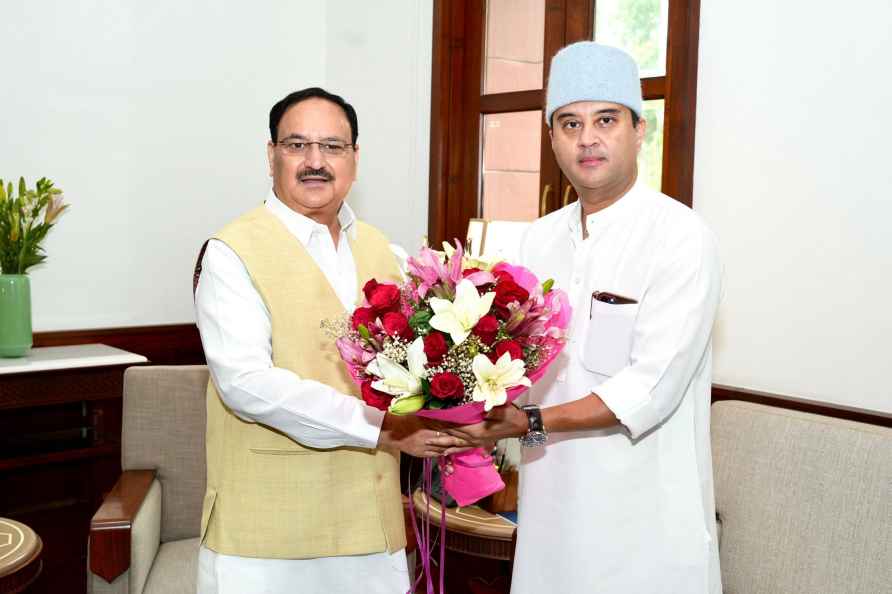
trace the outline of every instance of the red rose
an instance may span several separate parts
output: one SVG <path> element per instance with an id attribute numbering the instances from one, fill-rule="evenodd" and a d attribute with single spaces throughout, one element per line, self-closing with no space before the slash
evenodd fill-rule
<path id="1" fill-rule="evenodd" d="M 410 342 L 414 337 L 414 333 L 408 323 L 407 319 L 403 314 L 396 312 L 386 312 L 382 318 L 382 324 L 386 333 L 389 335 L 399 337 Z"/>
<path id="2" fill-rule="evenodd" d="M 424 351 L 430 364 L 435 365 L 442 363 L 443 358 L 448 351 L 448 346 L 443 333 L 432 331 L 424 337 Z"/>
<path id="3" fill-rule="evenodd" d="M 481 342 L 487 345 L 491 345 L 495 339 L 495 337 L 499 328 L 499 323 L 497 317 L 490 315 L 484 315 L 478 322 L 473 329 L 472 332 L 480 338 Z"/>
<path id="4" fill-rule="evenodd" d="M 400 303 L 400 292 L 398 287 L 392 284 L 378 284 L 370 292 L 368 299 L 371 308 L 379 315 L 392 311 L 398 310 Z"/>
<path id="5" fill-rule="evenodd" d="M 368 281 L 363 287 L 363 292 L 367 300 L 371 301 L 371 296 L 377 286 L 380 284 L 373 278 Z"/>
<path id="6" fill-rule="evenodd" d="M 504 270 L 496 270 L 491 273 L 496 278 L 497 282 L 504 282 L 509 281 L 514 282 L 514 278 L 511 274 Z"/>
<path id="7" fill-rule="evenodd" d="M 368 330 L 377 317 L 372 308 L 366 307 L 360 307 L 355 310 L 351 320 L 353 329 L 357 330 L 359 325 L 364 325 Z"/>
<path id="8" fill-rule="evenodd" d="M 519 343 L 511 339 L 507 340 L 502 340 L 495 345 L 494 349 L 490 354 L 490 359 L 495 363 L 505 352 L 509 353 L 512 360 L 516 359 L 523 360 L 523 350 Z"/>
<path id="9" fill-rule="evenodd" d="M 506 320 L 508 316 L 507 306 L 511 303 L 516 301 L 521 305 L 529 299 L 529 292 L 512 280 L 501 280 L 495 287 L 494 308 L 499 316 Z"/>
<path id="10" fill-rule="evenodd" d="M 476 267 L 465 269 L 462 272 L 462 277 L 465 278 L 473 274 L 481 271 L 482 270 Z"/>
<path id="11" fill-rule="evenodd" d="M 361 386 L 361 391 L 362 399 L 369 405 L 380 410 L 386 411 L 392 398 L 389 394 L 373 389 L 371 381 L 365 381 Z"/>
<path id="12" fill-rule="evenodd" d="M 430 385 L 431 394 L 435 397 L 441 399 L 459 399 L 463 397 L 464 393 L 464 386 L 460 377 L 454 373 L 448 372 L 442 372 L 433 376 Z"/>

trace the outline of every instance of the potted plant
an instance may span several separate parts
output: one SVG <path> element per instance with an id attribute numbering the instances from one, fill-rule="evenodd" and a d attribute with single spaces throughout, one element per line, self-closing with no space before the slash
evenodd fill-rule
<path id="1" fill-rule="evenodd" d="M 12 181 L 5 184 L 0 178 L 0 357 L 22 357 L 32 345 L 30 285 L 27 271 L 30 267 L 42 263 L 46 258 L 41 244 L 59 216 L 69 205 L 63 203 L 62 191 L 54 186 L 50 180 L 42 178 L 37 181 L 35 189 L 28 189 L 23 178 L 19 179 L 18 196 L 14 196 Z"/>

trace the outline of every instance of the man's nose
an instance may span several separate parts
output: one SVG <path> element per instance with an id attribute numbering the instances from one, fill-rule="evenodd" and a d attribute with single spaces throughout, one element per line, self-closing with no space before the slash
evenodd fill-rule
<path id="1" fill-rule="evenodd" d="M 310 167 L 314 169 L 321 169 L 326 162 L 324 155 L 319 145 L 314 143 L 308 146 L 305 156 L 305 163 Z"/>
<path id="2" fill-rule="evenodd" d="M 579 145 L 582 147 L 595 146 L 600 144 L 601 140 L 599 132 L 593 125 L 585 125 L 579 137 Z"/>

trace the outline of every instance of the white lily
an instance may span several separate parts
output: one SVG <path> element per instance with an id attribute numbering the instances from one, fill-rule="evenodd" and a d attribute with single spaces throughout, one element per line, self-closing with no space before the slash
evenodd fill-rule
<path id="1" fill-rule="evenodd" d="M 423 339 L 419 337 L 407 348 L 407 359 L 408 369 L 381 353 L 377 354 L 376 358 L 367 365 L 366 372 L 380 378 L 372 383 L 373 388 L 396 397 L 397 400 L 406 397 L 417 395 L 422 393 L 421 381 L 424 374 L 427 359 L 424 349 Z"/>
<path id="2" fill-rule="evenodd" d="M 488 292 L 481 297 L 472 282 L 464 278 L 457 286 L 454 301 L 433 297 L 429 301 L 435 315 L 429 321 L 430 326 L 450 335 L 453 341 L 457 345 L 463 342 L 480 319 L 489 312 L 495 297 L 495 292 Z"/>
<path id="3" fill-rule="evenodd" d="M 507 400 L 507 389 L 516 386 L 531 386 L 530 379 L 524 376 L 525 368 L 523 360 L 511 358 L 510 354 L 506 352 L 493 364 L 487 356 L 480 354 L 476 355 L 472 362 L 472 369 L 476 379 L 476 384 L 472 396 L 473 401 L 481 401 L 485 403 L 484 409 L 489 412 L 493 407 L 504 404 Z"/>

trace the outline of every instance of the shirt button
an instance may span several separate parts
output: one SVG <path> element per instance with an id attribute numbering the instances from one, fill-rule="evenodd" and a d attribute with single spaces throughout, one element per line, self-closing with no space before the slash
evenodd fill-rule
<path id="1" fill-rule="evenodd" d="M 577 277 L 573 279 L 573 283 L 577 285 L 579 285 L 581 282 L 581 278 L 579 277 Z"/>

